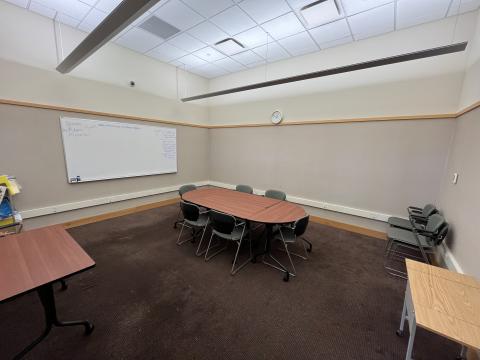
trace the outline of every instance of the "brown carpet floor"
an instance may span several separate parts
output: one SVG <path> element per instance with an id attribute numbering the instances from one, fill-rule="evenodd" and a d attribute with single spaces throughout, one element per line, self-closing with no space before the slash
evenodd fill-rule
<path id="1" fill-rule="evenodd" d="M 194 244 L 188 243 L 180 247 L 174 244 L 179 230 L 171 229 L 179 208 L 175 205 L 71 229 L 71 234 L 98 263 L 95 268 L 69 279 L 68 291 L 56 291 L 58 314 L 62 320 L 88 319 L 94 322 L 96 328 L 91 336 L 83 336 L 83 328 L 54 328 L 50 335 L 28 355 L 26 359 L 404 359 L 408 339 L 395 336 L 402 309 L 405 281 L 388 276 L 384 271 L 382 262 L 384 241 L 310 223 L 306 236 L 315 245 L 310 260 L 305 262 L 299 259 L 297 269 L 298 277 L 287 283 L 282 281 L 282 274 L 259 263 L 250 264 L 235 276 L 228 275 L 234 251 L 225 252 L 207 263 L 194 255 Z M 10 359 L 43 330 L 43 315 L 41 305 L 35 293 L 31 293 L 0 305 L 0 359 Z M 417 332 L 415 351 L 416 359 L 454 359 L 460 346 L 419 328 Z"/>

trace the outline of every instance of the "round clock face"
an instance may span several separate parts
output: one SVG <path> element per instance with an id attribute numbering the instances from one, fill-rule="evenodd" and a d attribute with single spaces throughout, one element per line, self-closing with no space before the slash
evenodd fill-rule
<path id="1" fill-rule="evenodd" d="M 271 120 L 273 124 L 278 124 L 282 121 L 283 117 L 283 115 L 280 110 L 279 112 L 278 110 L 272 113 Z"/>

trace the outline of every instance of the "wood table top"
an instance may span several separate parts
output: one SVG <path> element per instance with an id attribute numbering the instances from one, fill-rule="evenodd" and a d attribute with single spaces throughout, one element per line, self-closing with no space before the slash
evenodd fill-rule
<path id="1" fill-rule="evenodd" d="M 0 301 L 2 301 L 34 289 L 40 286 L 93 267 L 95 263 L 88 255 L 61 225 L 54 225 L 0 238 Z"/>
<path id="2" fill-rule="evenodd" d="M 293 222 L 305 216 L 306 214 L 303 208 L 295 204 L 285 201 L 268 198 L 262 196 L 244 193 L 237 191 L 220 188 L 203 188 L 188 192 L 183 195 L 184 200 L 206 208 L 215 210 L 229 214 L 239 218 L 262 223 L 269 223 L 276 224 Z"/>
<path id="3" fill-rule="evenodd" d="M 415 311 L 415 315 L 418 326 L 422 327 L 469 347 L 480 349 L 480 283 L 473 277 L 453 272 L 448 270 L 406 259 L 408 277 Z"/>

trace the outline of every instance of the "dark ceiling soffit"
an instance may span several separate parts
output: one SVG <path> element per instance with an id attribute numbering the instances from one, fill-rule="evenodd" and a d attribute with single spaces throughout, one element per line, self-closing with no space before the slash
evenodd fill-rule
<path id="1" fill-rule="evenodd" d="M 124 0 L 65 58 L 56 68 L 60 73 L 68 73 L 81 63 L 101 47 L 154 5 L 161 0 Z"/>
<path id="2" fill-rule="evenodd" d="M 240 92 L 278 85 L 338 74 L 393 64 L 431 57 L 453 53 L 460 52 L 465 50 L 468 42 L 462 42 L 434 48 L 383 58 L 334 68 L 278 79 L 252 84 L 224 90 L 198 95 L 180 99 L 185 102 L 202 99 Z"/>

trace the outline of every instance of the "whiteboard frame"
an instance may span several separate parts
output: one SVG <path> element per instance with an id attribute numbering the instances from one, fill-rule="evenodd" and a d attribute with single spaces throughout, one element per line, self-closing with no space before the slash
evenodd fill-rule
<path id="1" fill-rule="evenodd" d="M 59 120 L 59 124 L 62 141 L 63 152 L 64 156 L 66 177 L 67 177 L 67 183 L 72 184 L 85 183 L 90 182 L 110 180 L 139 177 L 162 175 L 171 174 L 178 174 L 178 136 L 177 127 L 171 126 L 172 127 L 164 126 L 146 125 L 136 122 L 122 121 L 113 121 L 101 119 L 80 118 L 76 117 L 66 116 L 60 116 Z M 74 178 L 69 176 L 69 172 L 67 158 L 65 143 L 65 140 L 62 127 L 62 119 L 77 119 L 83 121 L 103 121 L 113 123 L 123 124 L 127 123 L 140 125 L 145 126 L 163 128 L 175 129 L 176 147 L 176 171 L 172 171 L 153 173 L 137 174 L 127 175 L 119 177 L 101 177 L 93 179 L 82 179 L 79 181 L 70 181 Z"/>

